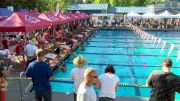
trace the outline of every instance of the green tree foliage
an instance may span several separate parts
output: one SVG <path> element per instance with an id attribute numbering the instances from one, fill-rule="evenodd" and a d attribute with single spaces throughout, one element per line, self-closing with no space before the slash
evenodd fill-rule
<path id="1" fill-rule="evenodd" d="M 68 7 L 74 3 L 97 3 L 95 4 L 102 3 L 108 3 L 110 7 L 119 6 L 144 6 L 157 3 L 161 2 L 165 2 L 167 0 L 0 0 L 1 1 L 0 6 L 1 7 L 14 6 L 15 10 L 22 9 L 22 8 L 29 9 L 29 10 L 32 9 L 37 8 L 41 11 L 43 12 L 45 11 L 49 11 L 54 10 L 57 4 L 58 2 L 59 4 L 60 10 L 63 11 L 67 10 Z M 180 1 L 180 0 L 176 0 L 176 1 Z"/>
<path id="2" fill-rule="evenodd" d="M 108 3 L 109 0 L 94 0 L 94 3 Z"/>
<path id="3" fill-rule="evenodd" d="M 109 4 L 111 7 L 114 6 L 119 6 L 120 4 L 120 0 L 109 0 Z"/>
<path id="4" fill-rule="evenodd" d="M 93 3 L 94 0 L 82 0 L 84 4 L 85 3 Z"/>
<path id="5" fill-rule="evenodd" d="M 69 6 L 73 4 L 73 0 L 58 0 L 57 3 L 59 3 L 59 9 L 60 11 L 64 11 L 68 9 Z"/>

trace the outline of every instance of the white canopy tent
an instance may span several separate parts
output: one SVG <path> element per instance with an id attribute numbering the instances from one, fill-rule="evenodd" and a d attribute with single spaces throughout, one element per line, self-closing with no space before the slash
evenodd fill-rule
<path id="1" fill-rule="evenodd" d="M 180 18 L 180 13 L 179 13 L 175 15 L 174 14 L 174 18 Z"/>
<path id="2" fill-rule="evenodd" d="M 142 15 L 139 16 L 142 18 L 157 18 L 157 15 L 151 12 L 148 12 Z"/>
<path id="3" fill-rule="evenodd" d="M 128 17 L 126 18 L 139 18 L 141 16 L 137 13 L 133 12 L 129 12 L 126 16 Z"/>
<path id="4" fill-rule="evenodd" d="M 172 14 L 166 10 L 166 11 L 157 15 L 158 18 L 175 18 L 175 15 Z"/>

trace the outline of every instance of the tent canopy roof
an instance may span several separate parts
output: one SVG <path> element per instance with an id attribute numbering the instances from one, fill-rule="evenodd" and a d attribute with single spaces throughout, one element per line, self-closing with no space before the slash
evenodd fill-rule
<path id="1" fill-rule="evenodd" d="M 23 12 L 15 12 L 17 13 L 13 13 L 11 16 L 4 20 L 0 22 L 0 32 L 28 32 L 39 29 L 44 28 L 46 28 L 50 26 L 51 24 L 51 23 L 45 20 L 37 18 L 27 13 Z"/>

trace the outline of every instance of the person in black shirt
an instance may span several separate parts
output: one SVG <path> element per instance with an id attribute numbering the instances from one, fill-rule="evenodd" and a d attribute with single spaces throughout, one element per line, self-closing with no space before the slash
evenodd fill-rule
<path id="1" fill-rule="evenodd" d="M 180 76 L 176 75 L 171 72 L 171 68 L 173 63 L 172 64 L 172 60 L 167 58 L 168 59 L 164 59 L 162 63 L 162 71 L 153 71 L 148 78 L 146 84 L 147 86 L 152 88 L 150 97 L 149 101 L 175 101 L 175 92 L 176 92 L 180 93 Z"/>

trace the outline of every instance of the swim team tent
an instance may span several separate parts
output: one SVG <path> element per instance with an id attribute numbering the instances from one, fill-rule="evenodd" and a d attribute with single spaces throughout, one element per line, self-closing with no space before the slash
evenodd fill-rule
<path id="1" fill-rule="evenodd" d="M 15 12 L 17 13 L 13 13 L 11 16 L 4 20 L 0 22 L 0 32 L 28 32 L 39 29 L 43 28 L 47 28 L 47 27 L 51 26 L 51 22 L 41 19 L 35 17 L 27 13 L 23 12 Z"/>

